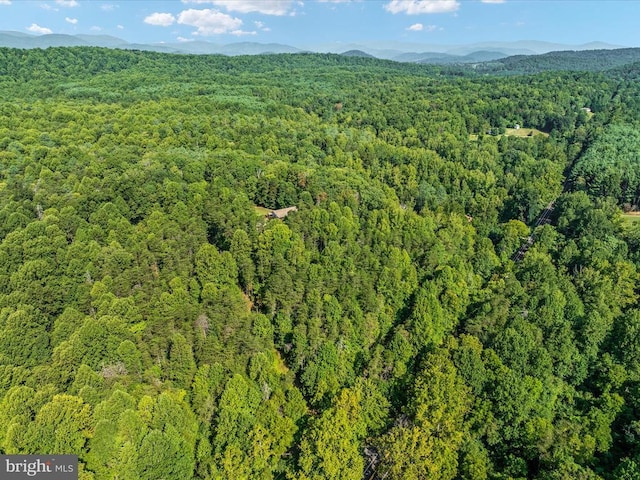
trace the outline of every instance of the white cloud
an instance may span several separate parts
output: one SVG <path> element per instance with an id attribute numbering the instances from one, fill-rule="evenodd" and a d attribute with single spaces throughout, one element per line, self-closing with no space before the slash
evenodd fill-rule
<path id="1" fill-rule="evenodd" d="M 44 27 L 42 27 L 34 23 L 29 27 L 27 29 L 28 31 L 39 34 L 49 34 L 53 33 L 51 29 Z"/>
<path id="2" fill-rule="evenodd" d="M 194 40 L 192 39 L 187 38 L 180 36 L 178 36 L 177 39 L 180 42 L 191 42 Z"/>
<path id="3" fill-rule="evenodd" d="M 206 36 L 229 33 L 238 34 L 233 32 L 240 32 L 239 29 L 243 22 L 239 19 L 220 12 L 216 10 L 206 9 L 200 10 L 190 9 L 181 12 L 178 17 L 178 23 L 181 24 L 197 27 L 197 31 L 194 34 Z"/>
<path id="4" fill-rule="evenodd" d="M 55 0 L 55 3 L 63 7 L 76 7 L 79 5 L 77 1 L 75 0 Z"/>
<path id="5" fill-rule="evenodd" d="M 118 8 L 118 6 L 113 4 L 104 4 L 100 6 L 101 10 L 109 12 L 113 11 Z"/>
<path id="6" fill-rule="evenodd" d="M 11 5 L 11 0 L 0 0 L 0 5 Z"/>
<path id="7" fill-rule="evenodd" d="M 57 8 L 55 8 L 46 3 L 40 5 L 41 8 L 48 11 L 59 11 L 59 9 Z"/>
<path id="8" fill-rule="evenodd" d="M 459 0 L 393 0 L 384 6 L 385 9 L 394 14 L 401 13 L 405 13 L 410 15 L 429 14 L 453 12 L 459 8 L 460 4 Z"/>
<path id="9" fill-rule="evenodd" d="M 148 16 L 144 19 L 144 23 L 157 26 L 169 26 L 176 22 L 176 18 L 172 14 L 168 13 L 160 13 L 156 12 Z"/>
<path id="10" fill-rule="evenodd" d="M 481 0 L 482 3 L 495 4 L 499 4 L 504 3 L 507 1 L 505 0 Z"/>
<path id="11" fill-rule="evenodd" d="M 229 11 L 244 13 L 250 13 L 254 12 L 263 14 L 280 16 L 289 14 L 294 4 L 294 0 L 181 0 L 185 3 L 210 4 L 222 7 Z"/>
<path id="12" fill-rule="evenodd" d="M 78 19 L 75 18 L 65 17 L 65 21 L 71 24 L 76 25 L 78 23 Z"/>
<path id="13" fill-rule="evenodd" d="M 119 24 L 118 26 L 117 24 L 117 29 L 122 30 L 124 30 L 124 26 Z"/>
<path id="14" fill-rule="evenodd" d="M 426 31 L 428 32 L 441 31 L 444 29 L 443 28 L 436 25 L 431 24 L 426 26 L 421 23 L 416 23 L 406 28 L 408 29 L 405 30 L 412 31 Z"/>
<path id="15" fill-rule="evenodd" d="M 271 30 L 270 28 L 266 26 L 263 22 L 259 21 L 254 21 L 254 25 L 259 29 L 264 32 L 270 32 Z"/>
<path id="16" fill-rule="evenodd" d="M 247 31 L 239 30 L 235 30 L 229 33 L 233 34 L 231 35 L 240 36 L 251 35 L 255 35 L 258 33 L 255 31 Z"/>

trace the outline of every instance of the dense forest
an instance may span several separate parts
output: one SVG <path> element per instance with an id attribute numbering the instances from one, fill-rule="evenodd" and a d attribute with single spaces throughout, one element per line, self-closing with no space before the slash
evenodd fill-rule
<path id="1" fill-rule="evenodd" d="M 538 73 L 544 71 L 603 71 L 635 63 L 640 61 L 640 48 L 620 48 L 609 50 L 556 51 L 538 55 L 515 55 L 493 61 L 488 61 L 470 66 L 474 70 L 496 74 L 525 74 Z"/>
<path id="2" fill-rule="evenodd" d="M 620 215 L 639 203 L 640 87 L 637 64 L 606 72 L 549 72 L 500 77 L 364 58 L 314 54 L 243 57 L 186 56 L 80 47 L 0 51 L 0 453 L 72 453 L 80 456 L 80 479 L 270 479 L 274 480 L 367 479 L 578 479 L 628 480 L 640 478 L 640 305 L 637 297 L 640 225 Z M 536 238 L 520 262 L 511 258 L 525 240 Z M 298 210 L 269 220 L 267 212 L 293 206 Z M 548 223 L 536 218 L 555 201 Z"/>

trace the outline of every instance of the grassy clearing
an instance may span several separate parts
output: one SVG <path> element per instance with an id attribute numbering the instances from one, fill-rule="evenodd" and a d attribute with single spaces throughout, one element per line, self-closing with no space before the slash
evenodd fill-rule
<path id="1" fill-rule="evenodd" d="M 621 214 L 621 218 L 626 221 L 632 222 L 636 222 L 640 221 L 640 212 L 631 212 L 629 213 L 625 213 Z"/>
<path id="2" fill-rule="evenodd" d="M 518 129 L 512 128 L 507 128 L 505 132 L 505 136 L 529 137 L 540 135 L 547 137 L 550 135 L 535 128 L 522 128 Z"/>
<path id="3" fill-rule="evenodd" d="M 547 137 L 550 135 L 535 128 L 521 128 L 517 129 L 513 128 L 506 128 L 504 135 L 507 136 L 512 136 L 524 138 L 529 138 L 537 135 L 541 135 Z M 479 135 L 477 134 L 469 134 L 469 141 L 478 141 Z M 496 138 L 499 138 L 503 135 L 495 135 Z"/>
<path id="4" fill-rule="evenodd" d="M 264 207 L 258 206 L 254 206 L 254 209 L 256 213 L 256 215 L 263 217 L 267 215 L 271 210 L 268 209 Z"/>

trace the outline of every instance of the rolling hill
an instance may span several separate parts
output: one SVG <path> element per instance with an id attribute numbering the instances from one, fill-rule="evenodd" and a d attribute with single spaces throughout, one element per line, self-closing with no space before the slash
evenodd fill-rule
<path id="1" fill-rule="evenodd" d="M 622 49 L 608 50 L 564 51 L 550 52 L 545 54 L 524 56 L 525 55 L 512 56 L 474 66 L 475 70 L 485 73 L 506 74 L 526 74 L 547 71 L 603 71 L 632 64 L 640 61 L 640 48 L 626 48 Z"/>

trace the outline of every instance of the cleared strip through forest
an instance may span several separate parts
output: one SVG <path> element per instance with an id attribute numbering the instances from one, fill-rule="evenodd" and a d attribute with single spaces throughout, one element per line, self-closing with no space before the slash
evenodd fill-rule
<path id="1" fill-rule="evenodd" d="M 553 211 L 555 202 L 558 199 L 554 199 L 553 201 L 548 204 L 546 208 L 542 211 L 535 224 L 533 229 L 544 224 L 550 223 L 551 215 Z M 523 244 L 514 254 L 511 259 L 517 262 L 521 261 L 525 254 L 528 250 L 530 246 L 534 243 L 535 237 L 533 232 L 526 240 Z"/>

